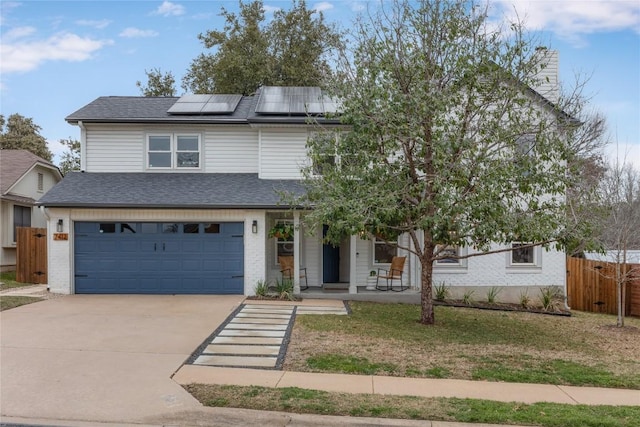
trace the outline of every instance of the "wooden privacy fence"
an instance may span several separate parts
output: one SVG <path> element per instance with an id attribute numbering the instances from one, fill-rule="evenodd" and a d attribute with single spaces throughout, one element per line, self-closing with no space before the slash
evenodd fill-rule
<path id="1" fill-rule="evenodd" d="M 46 228 L 17 227 L 16 255 L 16 281 L 24 283 L 31 283 L 40 284 L 47 283 L 48 279 L 47 274 L 47 232 Z"/>
<path id="2" fill-rule="evenodd" d="M 616 289 L 616 263 L 606 262 L 567 257 L 567 289 L 568 305 L 573 309 L 582 311 L 617 314 Z M 630 277 L 625 286 L 626 296 L 625 313 L 629 315 L 640 316 L 640 264 L 626 264 L 621 266 L 623 274 L 628 273 Z"/>

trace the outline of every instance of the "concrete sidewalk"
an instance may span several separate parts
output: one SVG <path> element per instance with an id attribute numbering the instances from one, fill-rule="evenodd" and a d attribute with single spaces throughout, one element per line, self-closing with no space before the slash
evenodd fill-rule
<path id="1" fill-rule="evenodd" d="M 632 406 L 640 406 L 640 390 L 632 390 L 590 387 L 565 386 L 445 379 L 408 378 L 397 377 L 333 374 L 281 371 L 271 370 L 184 365 L 173 375 L 173 380 L 182 385 L 194 383 L 209 384 L 270 387 L 276 388 L 295 387 L 333 392 L 418 396 L 419 397 L 451 397 L 527 403 L 548 402 L 567 404 Z"/>

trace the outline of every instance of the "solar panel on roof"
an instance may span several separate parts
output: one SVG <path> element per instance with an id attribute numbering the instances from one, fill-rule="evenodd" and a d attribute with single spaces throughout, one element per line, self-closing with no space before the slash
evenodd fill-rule
<path id="1" fill-rule="evenodd" d="M 169 114 L 229 114 L 234 112 L 242 98 L 242 95 L 236 95 L 216 94 L 214 95 L 183 95 L 168 111 Z"/>
<path id="2" fill-rule="evenodd" d="M 259 99 L 256 106 L 256 113 L 263 114 L 287 114 L 294 115 L 321 114 L 325 113 L 323 102 L 323 97 L 321 89 L 317 87 L 263 87 L 260 93 Z"/>

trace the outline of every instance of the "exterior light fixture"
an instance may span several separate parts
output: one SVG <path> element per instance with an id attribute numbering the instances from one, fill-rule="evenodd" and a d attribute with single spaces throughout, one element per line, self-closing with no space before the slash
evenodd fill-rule
<path id="1" fill-rule="evenodd" d="M 258 225 L 257 220 L 253 220 L 252 225 L 252 233 L 256 234 L 258 231 Z"/>
<path id="2" fill-rule="evenodd" d="M 63 232 L 63 219 L 58 219 L 56 226 L 56 231 L 59 232 Z"/>

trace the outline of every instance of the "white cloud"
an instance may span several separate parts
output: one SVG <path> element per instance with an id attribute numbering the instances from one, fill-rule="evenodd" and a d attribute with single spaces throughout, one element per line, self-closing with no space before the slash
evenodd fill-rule
<path id="1" fill-rule="evenodd" d="M 165 0 L 158 8 L 155 13 L 166 17 L 169 16 L 179 16 L 184 14 L 185 10 L 184 6 Z"/>
<path id="2" fill-rule="evenodd" d="M 128 27 L 122 31 L 119 35 L 120 37 L 131 38 L 143 38 L 154 37 L 158 36 L 158 32 L 151 30 L 144 30 L 132 27 Z"/>
<path id="3" fill-rule="evenodd" d="M 101 20 L 79 20 L 75 23 L 81 26 L 85 26 L 92 27 L 98 29 L 103 29 L 107 27 L 112 21 L 105 19 Z"/>
<path id="4" fill-rule="evenodd" d="M 361 12 L 365 10 L 366 10 L 367 6 L 365 2 L 363 1 L 355 1 L 351 2 L 351 10 L 354 12 Z"/>
<path id="5" fill-rule="evenodd" d="M 23 38 L 35 33 L 36 29 L 33 27 L 27 26 L 22 27 L 17 27 L 10 30 L 5 33 L 2 38 L 5 41 L 9 40 L 9 41 L 18 39 Z"/>
<path id="6" fill-rule="evenodd" d="M 630 30 L 640 33 L 640 3 L 636 0 L 621 0 L 613 1 L 591 0 L 575 1 L 543 0 L 497 0 L 502 12 L 510 19 L 521 18 L 528 29 L 551 31 L 559 37 L 579 46 L 585 45 L 584 36 L 594 33 Z"/>
<path id="7" fill-rule="evenodd" d="M 264 5 L 263 7 L 266 13 L 273 13 L 278 11 L 282 8 L 275 6 Z"/>
<path id="8" fill-rule="evenodd" d="M 11 40 L 7 43 L 4 37 L 0 46 L 0 55 L 2 59 L 0 70 L 3 73 L 24 72 L 31 71 L 47 61 L 64 61 L 75 62 L 84 61 L 91 58 L 92 54 L 105 46 L 114 43 L 110 40 L 95 40 L 70 33 L 59 33 L 45 40 L 25 41 L 17 41 Z"/>
<path id="9" fill-rule="evenodd" d="M 313 6 L 313 10 L 320 12 L 326 11 L 334 8 L 333 4 L 328 2 L 318 2 L 320 3 L 317 3 Z"/>

